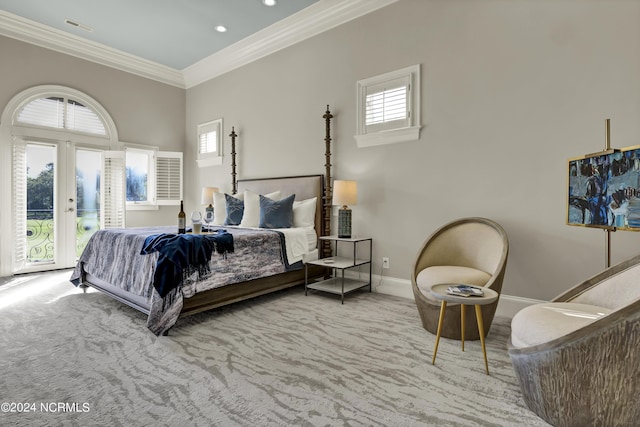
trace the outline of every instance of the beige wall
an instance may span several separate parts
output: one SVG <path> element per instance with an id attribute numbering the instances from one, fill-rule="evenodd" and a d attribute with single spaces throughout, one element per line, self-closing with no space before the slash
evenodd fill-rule
<path id="1" fill-rule="evenodd" d="M 464 216 L 485 216 L 499 221 L 509 234 L 511 245 L 504 290 L 505 294 L 544 300 L 604 268 L 605 232 L 565 225 L 566 187 L 566 159 L 604 148 L 604 118 L 612 118 L 612 144 L 617 147 L 640 144 L 640 2 L 619 0 L 402 0 L 397 3 L 186 91 L 186 165 L 193 164 L 196 124 L 223 117 L 226 135 L 234 125 L 239 134 L 238 167 L 240 178 L 323 173 L 324 132 L 323 113 L 329 103 L 334 114 L 334 177 L 359 181 L 359 204 L 353 207 L 355 233 L 374 236 L 374 273 L 381 273 L 381 257 L 389 256 L 391 267 L 383 275 L 407 280 L 416 251 L 428 234 L 447 221 Z M 355 85 L 357 80 L 418 63 L 422 66 L 422 129 L 420 141 L 361 149 L 355 145 Z M 196 206 L 201 185 L 215 185 L 230 191 L 229 141 L 226 137 L 224 166 L 186 169 L 187 205 Z M 612 256 L 614 263 L 639 252 L 640 234 L 619 232 L 612 235 Z"/>
<path id="2" fill-rule="evenodd" d="M 358 180 L 359 204 L 353 207 L 355 233 L 374 236 L 374 273 L 382 272 L 380 258 L 390 256 L 391 266 L 383 275 L 407 281 L 415 253 L 426 236 L 446 221 L 465 216 L 485 216 L 499 221 L 510 235 L 511 249 L 504 290 L 505 294 L 545 300 L 604 267 L 605 232 L 565 226 L 566 184 L 566 159 L 599 150 L 604 147 L 604 118 L 612 118 L 612 145 L 622 147 L 640 143 L 640 2 L 633 0 L 404 0 L 186 91 L 0 36 L 0 107 L 25 88 L 43 84 L 65 85 L 87 93 L 103 105 L 113 117 L 122 141 L 157 145 L 167 151 L 185 148 L 186 210 L 198 208 L 200 186 L 214 185 L 230 191 L 229 137 L 225 138 L 224 165 L 200 169 L 195 166 L 195 125 L 223 116 L 226 136 L 234 125 L 238 133 L 238 169 L 240 178 L 324 173 L 324 111 L 327 103 L 336 117 L 333 123 L 334 177 Z M 417 63 L 422 64 L 422 129 L 420 141 L 361 149 L 355 145 L 355 81 Z M 614 263 L 638 252 L 638 234 L 619 232 L 612 234 L 612 257 Z M 174 223 L 175 207 L 166 207 L 157 212 L 129 212 L 129 225 Z M 7 183 L 2 181 L 0 194 L 6 194 Z"/>
<path id="3" fill-rule="evenodd" d="M 167 151 L 182 151 L 184 142 L 185 116 L 185 90 L 159 83 L 124 72 L 8 38 L 0 36 L 0 112 L 4 109 L 10 99 L 25 89 L 39 85 L 60 85 L 70 87 L 85 93 L 100 103 L 109 113 L 116 124 L 120 141 L 141 144 L 153 145 Z M 127 213 L 127 225 L 132 226 L 174 223 L 177 210 L 175 206 L 161 207 L 159 211 L 131 211 Z M 10 183 L 1 182 L 3 187 Z"/>
<path id="4" fill-rule="evenodd" d="M 182 151 L 184 143 L 185 115 L 185 90 L 156 82 L 124 72 L 8 38 L 0 36 L 0 111 L 4 110 L 8 103 L 14 96 L 31 87 L 42 85 L 57 85 L 66 86 L 85 93 L 101 104 L 111 116 L 115 123 L 120 141 L 141 144 L 154 145 L 165 151 Z M 11 207 L 11 176 L 10 169 L 11 137 L 8 124 L 3 123 L 0 129 L 0 204 Z M 10 211 L 5 209 L 0 214 L 0 276 L 12 274 L 12 227 Z M 156 211 L 127 211 L 127 226 L 171 224 L 175 223 L 177 208 L 173 206 L 165 206 Z"/>

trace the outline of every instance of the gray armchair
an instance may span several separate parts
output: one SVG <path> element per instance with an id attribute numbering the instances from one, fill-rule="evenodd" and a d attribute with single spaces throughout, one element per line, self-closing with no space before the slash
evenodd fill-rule
<path id="1" fill-rule="evenodd" d="M 640 255 L 609 268 L 558 296 L 550 302 L 530 306 L 517 313 L 512 320 L 512 331 L 508 346 L 509 354 L 521 387 L 524 400 L 530 409 L 546 421 L 555 426 L 635 426 L 640 424 L 640 405 L 637 400 L 640 393 Z"/>
<path id="2" fill-rule="evenodd" d="M 424 328 L 435 334 L 437 330 L 441 303 L 430 294 L 431 286 L 442 283 L 461 283 L 489 287 L 500 294 L 501 292 L 508 254 L 508 238 L 503 228 L 492 220 L 477 217 L 459 219 L 444 225 L 428 237 L 419 251 L 413 265 L 413 270 L 411 278 L 413 291 L 418 311 Z M 461 305 L 452 303 L 447 306 L 441 336 L 453 339 L 461 339 Z M 468 319 L 465 340 L 479 340 L 479 335 L 474 308 L 468 308 L 464 316 Z M 498 304 L 496 299 L 496 303 L 482 306 L 485 337 L 488 333 Z"/>

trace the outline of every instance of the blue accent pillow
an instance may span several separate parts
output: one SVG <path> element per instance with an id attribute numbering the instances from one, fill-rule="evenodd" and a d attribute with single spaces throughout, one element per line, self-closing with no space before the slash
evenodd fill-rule
<path id="1" fill-rule="evenodd" d="M 226 209 L 226 217 L 224 225 L 239 225 L 242 220 L 244 209 L 244 201 L 225 193 Z"/>
<path id="2" fill-rule="evenodd" d="M 260 215 L 259 228 L 291 228 L 293 225 L 293 204 L 295 197 L 295 193 L 285 198 L 277 201 L 260 195 Z"/>

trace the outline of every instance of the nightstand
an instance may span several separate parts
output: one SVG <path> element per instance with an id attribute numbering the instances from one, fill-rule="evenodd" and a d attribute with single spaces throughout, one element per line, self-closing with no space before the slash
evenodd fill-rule
<path id="1" fill-rule="evenodd" d="M 341 238 L 337 236 L 322 236 L 319 240 L 327 240 L 335 243 L 335 248 L 334 252 L 337 256 L 310 261 L 305 264 L 305 296 L 309 289 L 341 295 L 341 303 L 344 304 L 344 295 L 367 286 L 368 286 L 371 293 L 372 271 L 372 238 L 357 237 L 345 238 Z M 309 264 L 331 268 L 333 272 L 332 278 L 309 283 L 308 278 L 307 269 Z M 362 266 L 368 264 L 368 280 L 345 278 L 345 270 Z M 338 249 L 340 243 L 340 246 L 351 245 L 353 250 L 353 256 L 338 256 Z M 358 258 L 358 247 L 366 244 L 368 241 L 368 259 Z"/>

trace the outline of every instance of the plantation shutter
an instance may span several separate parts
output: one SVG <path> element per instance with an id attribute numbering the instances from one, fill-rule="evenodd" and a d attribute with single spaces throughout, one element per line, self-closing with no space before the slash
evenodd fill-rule
<path id="1" fill-rule="evenodd" d="M 367 85 L 365 96 L 365 129 L 367 133 L 410 126 L 408 101 L 410 88 L 410 77 L 404 77 L 368 86 Z"/>
<path id="2" fill-rule="evenodd" d="M 60 97 L 55 97 L 51 97 L 35 99 L 22 107 L 17 116 L 16 121 L 22 124 L 29 124 L 60 129 L 64 129 L 64 99 Z"/>
<path id="3" fill-rule="evenodd" d="M 87 133 L 99 136 L 106 136 L 107 133 L 105 125 L 101 117 L 92 109 L 75 100 L 56 96 L 51 96 L 33 100 L 23 106 L 20 110 L 15 121 L 22 124 L 28 124 Z"/>
<path id="4" fill-rule="evenodd" d="M 26 143 L 21 140 L 16 140 L 14 145 L 13 156 L 13 201 L 15 242 L 14 249 L 14 272 L 26 266 L 27 251 L 27 234 L 26 219 L 27 197 L 27 178 L 26 155 Z"/>
<path id="5" fill-rule="evenodd" d="M 159 205 L 178 205 L 183 197 L 183 154 L 180 152 L 163 152 L 161 151 L 156 153 L 156 203 Z"/>
<path id="6" fill-rule="evenodd" d="M 199 167 L 208 167 L 222 164 L 222 149 L 223 119 L 217 119 L 215 120 L 197 125 L 197 157 L 196 161 Z"/>
<path id="7" fill-rule="evenodd" d="M 199 141 L 198 154 L 215 154 L 217 151 L 217 134 L 218 130 L 216 125 L 210 124 L 203 127 L 199 129 Z"/>
<path id="8" fill-rule="evenodd" d="M 67 113 L 65 127 L 68 129 L 76 131 L 100 135 L 106 135 L 106 130 L 102 120 L 95 111 L 77 101 L 69 99 L 67 102 Z"/>
<path id="9" fill-rule="evenodd" d="M 126 189 L 125 166 L 125 153 L 122 151 L 104 151 L 103 154 L 102 176 L 100 185 L 101 189 L 101 228 L 121 228 L 125 227 L 125 193 Z"/>

